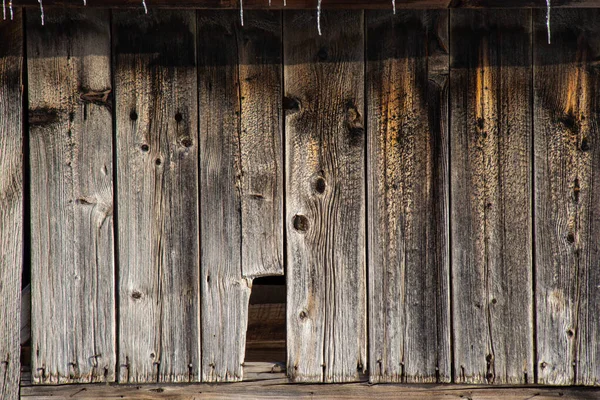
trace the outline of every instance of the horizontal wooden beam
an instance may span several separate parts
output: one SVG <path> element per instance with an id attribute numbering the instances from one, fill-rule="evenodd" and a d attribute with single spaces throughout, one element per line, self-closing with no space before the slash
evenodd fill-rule
<path id="1" fill-rule="evenodd" d="M 300 385 L 288 384 L 286 379 L 275 379 L 220 385 L 197 384 L 185 385 L 124 385 L 110 384 L 51 386 L 30 386 L 21 388 L 21 399 L 41 398 L 64 399 L 70 398 L 85 399 L 142 399 L 149 400 L 156 399 L 175 398 L 183 400 L 214 399 L 299 398 L 340 399 L 356 399 L 375 398 L 379 400 L 405 398 L 417 400 L 442 400 L 462 399 L 483 400 L 500 399 L 523 400 L 533 398 L 537 400 L 551 399 L 572 400 L 587 398 L 592 399 L 600 395 L 600 388 L 546 387 L 513 387 L 430 385 L 426 386 L 392 385 L 370 385 L 363 383 L 335 385 Z"/>
<path id="2" fill-rule="evenodd" d="M 401 9 L 432 9 L 455 8 L 546 8 L 546 0 L 396 0 L 396 8 Z M 220 9 L 236 9 L 240 7 L 239 0 L 147 0 L 146 3 L 149 8 L 175 8 Z M 318 0 L 287 0 L 287 4 L 284 8 L 283 0 L 272 0 L 269 7 L 269 0 L 243 0 L 244 9 L 316 9 Z M 322 8 L 327 9 L 392 9 L 392 0 L 322 0 Z M 142 0 L 88 0 L 86 7 L 115 8 L 142 8 Z M 593 8 L 600 7 L 600 0 L 552 0 L 552 8 Z M 84 7 L 83 0 L 43 0 L 44 7 L 49 6 L 74 7 Z M 29 7 L 39 7 L 38 0 L 21 0 L 18 4 Z"/>

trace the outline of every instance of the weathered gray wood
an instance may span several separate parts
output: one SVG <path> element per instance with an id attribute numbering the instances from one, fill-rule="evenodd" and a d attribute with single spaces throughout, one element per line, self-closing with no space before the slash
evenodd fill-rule
<path id="1" fill-rule="evenodd" d="M 163 11 L 142 16 L 133 12 L 117 12 L 113 14 L 114 60 L 116 102 L 119 253 L 119 382 L 184 382 L 200 380 L 200 314 L 198 191 L 198 119 L 196 60 L 196 20 L 194 11 Z"/>
<path id="2" fill-rule="evenodd" d="M 455 382 L 471 383 L 520 384 L 533 382 L 532 223 L 531 143 L 532 127 L 531 10 L 496 10 L 474 11 L 451 11 L 451 204 L 452 266 Z"/>
<path id="3" fill-rule="evenodd" d="M 0 45 L 0 257 L 0 399 L 15 400 L 19 398 L 20 364 L 20 328 L 21 292 L 21 277 L 23 265 L 23 170 L 22 150 L 23 146 L 22 120 L 23 112 L 22 83 L 23 47 L 22 13 L 17 9 L 13 21 L 0 22 L 0 37 L 3 41 Z"/>
<path id="4" fill-rule="evenodd" d="M 367 13 L 367 88 L 368 92 L 369 238 L 369 361 L 371 382 L 447 382 L 451 381 L 448 231 L 448 66 L 448 11 L 410 11 L 393 15 L 384 11 Z"/>
<path id="5" fill-rule="evenodd" d="M 31 234 L 33 379 L 35 383 L 53 384 L 58 383 L 115 381 L 115 305 L 113 235 L 112 122 L 109 12 L 100 10 L 83 10 L 79 11 L 47 10 L 43 27 L 37 13 L 27 14 L 27 35 L 31 184 Z"/>
<path id="6" fill-rule="evenodd" d="M 600 268 L 600 208 L 600 144 L 598 124 L 600 97 L 598 90 L 600 78 L 597 61 L 600 56 L 600 12 L 596 10 L 557 10 L 552 17 L 552 44 L 548 45 L 543 12 L 534 12 L 534 58 L 535 194 L 535 221 L 538 379 L 540 383 L 563 385 L 600 385 Z"/>
<path id="7" fill-rule="evenodd" d="M 241 110 L 239 141 L 240 151 L 240 178 L 242 253 L 242 272 L 245 277 L 251 278 L 269 275 L 283 275 L 283 189 L 282 128 L 283 124 L 282 109 L 282 81 L 281 12 L 251 11 L 244 14 L 245 26 L 237 31 L 239 55 L 239 83 Z"/>
<path id="8" fill-rule="evenodd" d="M 286 399 L 328 399 L 332 400 L 369 399 L 454 400 L 496 400 L 500 399 L 521 400 L 549 400 L 554 399 L 567 400 L 596 399 L 600 398 L 600 388 L 557 388 L 541 387 L 497 388 L 491 387 L 435 385 L 420 386 L 410 385 L 370 385 L 365 383 L 317 385 L 289 385 L 285 379 L 276 379 L 267 381 L 247 382 L 225 385 L 194 384 L 190 385 L 126 385 L 84 385 L 53 387 L 28 386 L 22 388 L 22 399 L 50 400 L 65 399 L 134 399 L 147 400 L 173 398 L 180 400 L 215 399 Z"/>
<path id="9" fill-rule="evenodd" d="M 364 154 L 365 150 L 364 116 L 364 34 L 363 11 L 323 12 L 321 23 L 326 35 L 318 36 L 314 12 L 288 12 L 284 14 L 284 66 L 286 125 L 286 149 L 287 257 L 288 313 L 287 318 L 288 340 L 288 374 L 296 382 L 340 382 L 357 380 L 366 367 L 366 347 L 365 188 Z"/>

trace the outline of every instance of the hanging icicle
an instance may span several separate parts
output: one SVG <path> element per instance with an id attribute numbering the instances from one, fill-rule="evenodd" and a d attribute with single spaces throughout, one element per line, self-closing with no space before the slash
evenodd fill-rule
<path id="1" fill-rule="evenodd" d="M 10 18 L 12 22 L 13 19 L 13 9 L 12 0 L 9 0 L 9 4 Z"/>
<path id="2" fill-rule="evenodd" d="M 87 0 L 83 0 L 84 7 L 85 6 L 87 5 Z"/>
<path id="3" fill-rule="evenodd" d="M 548 44 L 551 44 L 551 24 L 550 20 L 551 16 L 550 17 L 551 9 L 551 0 L 546 0 L 547 7 L 547 11 L 546 22 L 547 28 Z"/>
<path id="4" fill-rule="evenodd" d="M 318 0 L 317 13 L 317 23 L 318 33 L 320 37 L 322 35 L 321 26 L 321 1 L 323 0 Z"/>
<path id="5" fill-rule="evenodd" d="M 147 13 L 148 15 L 148 11 L 147 6 L 145 0 L 142 0 L 142 4 L 146 15 Z"/>
<path id="6" fill-rule="evenodd" d="M 39 6 L 40 4 L 41 20 L 41 24 L 43 27 L 44 23 L 44 12 L 42 0 L 38 0 Z"/>
<path id="7" fill-rule="evenodd" d="M 240 14 L 241 26 L 244 26 L 244 15 L 243 4 L 243 0 L 240 0 Z"/>
<path id="8" fill-rule="evenodd" d="M 3 19 L 6 20 L 6 13 L 5 0 L 3 0 Z"/>
<path id="9" fill-rule="evenodd" d="M 393 12 L 394 16 L 396 13 L 396 0 L 392 0 Z"/>

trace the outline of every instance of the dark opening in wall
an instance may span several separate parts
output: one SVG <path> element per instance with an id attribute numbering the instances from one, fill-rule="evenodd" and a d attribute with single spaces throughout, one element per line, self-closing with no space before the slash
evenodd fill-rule
<path id="1" fill-rule="evenodd" d="M 285 363 L 286 357 L 286 292 L 285 277 L 267 277 L 254 279 L 250 301 L 248 316 L 248 325 L 246 341 L 246 362 L 280 362 Z"/>

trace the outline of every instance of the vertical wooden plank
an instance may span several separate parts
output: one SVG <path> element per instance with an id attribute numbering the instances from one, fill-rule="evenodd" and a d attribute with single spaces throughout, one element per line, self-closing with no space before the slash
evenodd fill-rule
<path id="1" fill-rule="evenodd" d="M 243 275 L 249 278 L 271 275 L 283 275 L 283 186 L 282 131 L 283 127 L 282 106 L 282 36 L 281 12 L 255 11 L 247 11 L 244 16 L 245 24 L 237 33 L 239 57 L 239 84 L 241 107 L 239 142 L 240 150 L 240 168 L 242 255 L 241 253 Z"/>
<path id="2" fill-rule="evenodd" d="M 0 22 L 0 36 L 2 40 L 0 47 L 0 156 L 0 223 L 0 399 L 15 400 L 19 398 L 20 367 L 20 334 L 21 278 L 23 263 L 23 214 L 22 103 L 23 29 L 21 10 L 16 8 L 13 21 Z"/>
<path id="3" fill-rule="evenodd" d="M 116 109 L 119 231 L 119 297 L 120 301 L 119 324 L 119 382 L 184 382 L 200 380 L 200 314 L 198 192 L 198 153 L 196 51 L 196 36 L 195 13 L 191 11 L 162 11 L 146 15 L 135 12 L 118 12 L 113 14 Z"/>
<path id="4" fill-rule="evenodd" d="M 104 382 L 115 380 L 115 325 L 113 227 L 112 118 L 109 14 L 105 10 L 66 10 L 47 10 L 45 17 L 45 26 L 41 26 L 38 12 L 27 15 L 27 49 L 28 59 L 31 195 L 32 338 L 33 359 L 32 368 L 34 383 Z"/>
<path id="5" fill-rule="evenodd" d="M 288 245 L 288 269 L 287 273 L 288 293 L 287 326 L 288 332 L 288 374 L 296 382 L 340 382 L 357 380 L 366 367 L 366 345 L 365 188 L 364 164 L 365 140 L 363 117 L 364 111 L 364 28 L 362 11 L 323 12 L 322 21 L 323 36 L 318 35 L 314 12 L 290 12 L 284 14 L 284 72 L 286 123 L 286 190 Z"/>
<path id="6" fill-rule="evenodd" d="M 247 12 L 245 18 L 245 26 L 241 28 L 238 11 L 201 11 L 199 15 L 199 88 L 201 151 L 201 226 L 202 254 L 203 378 L 208 381 L 236 381 L 242 379 L 250 289 L 254 277 L 283 273 L 283 205 L 281 77 L 281 12 Z"/>
<path id="7" fill-rule="evenodd" d="M 532 117 L 531 10 L 451 10 L 451 231 L 455 376 L 456 382 L 467 383 L 520 384 L 533 382 L 532 226 L 531 151 Z"/>
<path id="8" fill-rule="evenodd" d="M 539 383 L 557 385 L 600 385 L 600 271 L 598 267 L 600 260 L 600 211 L 597 207 L 600 203 L 600 142 L 598 125 L 600 72 L 596 61 L 600 55 L 600 10 L 558 10 L 552 13 L 552 45 L 548 44 L 544 14 L 541 10 L 534 13 L 535 155 L 535 216 L 538 377 Z"/>
<path id="9" fill-rule="evenodd" d="M 449 57 L 448 52 L 448 11 L 406 11 L 394 16 L 387 11 L 372 11 L 367 13 L 367 58 L 368 122 L 369 242 L 369 361 L 371 382 L 447 382 L 451 381 L 448 231 L 448 111 L 447 106 Z"/>

